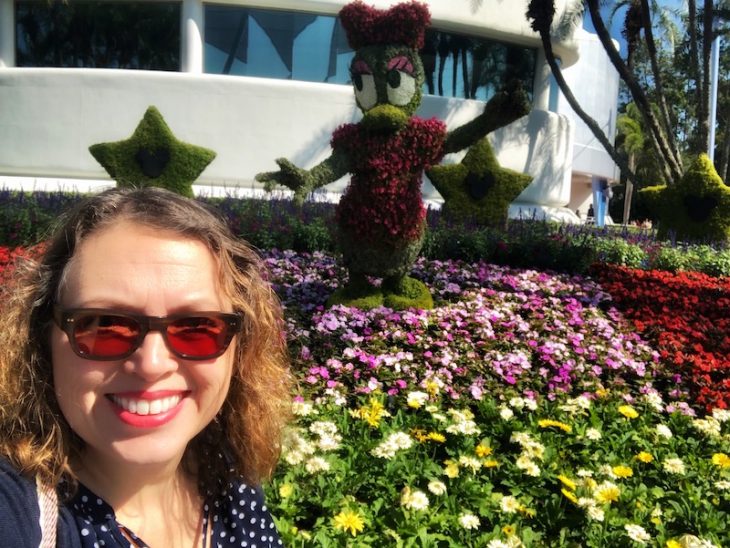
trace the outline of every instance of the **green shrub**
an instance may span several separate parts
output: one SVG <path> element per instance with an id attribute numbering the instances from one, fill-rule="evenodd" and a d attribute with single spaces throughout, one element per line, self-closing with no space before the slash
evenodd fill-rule
<path id="1" fill-rule="evenodd" d="M 678 183 L 658 190 L 660 206 L 659 238 L 665 238 L 673 234 L 678 239 L 684 241 L 724 242 L 730 244 L 730 188 L 724 184 L 706 154 L 700 154 Z"/>
<path id="2" fill-rule="evenodd" d="M 674 272 L 682 270 L 691 270 L 690 266 L 691 262 L 689 253 L 678 247 L 665 246 L 658 249 L 653 257 L 651 265 L 653 269 Z"/>
<path id="3" fill-rule="evenodd" d="M 642 268 L 648 260 L 646 252 L 637 244 L 630 243 L 623 239 L 619 238 L 595 238 L 592 243 L 597 256 L 596 259 L 600 262 L 622 265 L 633 268 Z"/>
<path id="4" fill-rule="evenodd" d="M 705 245 L 672 246 L 658 243 L 652 233 L 608 228 L 601 230 L 582 225 L 567 225 L 533 220 L 511 221 L 506 229 L 445 221 L 435 212 L 431 212 L 421 254 L 427 258 L 441 260 L 454 259 L 472 262 L 480 260 L 517 267 L 555 270 L 572 273 L 584 273 L 593 262 L 613 263 L 636 268 L 698 271 L 714 276 L 730 276 L 730 248 Z M 215 208 L 228 222 L 234 232 L 259 249 L 290 249 L 300 252 L 335 252 L 336 247 L 333 231 L 335 204 L 320 202 L 307 202 L 299 208 L 289 199 L 276 198 L 266 199 L 198 198 Z M 0 247 L 32 246 L 46 237 L 57 218 L 84 195 L 77 193 L 51 192 L 23 192 L 0 190 Z"/>
<path id="5" fill-rule="evenodd" d="M 652 258 L 649 267 L 658 270 L 678 271 L 683 270 L 701 272 L 714 276 L 730 276 L 730 249 L 719 250 L 707 245 L 693 245 L 685 248 L 668 246 L 658 249 Z"/>

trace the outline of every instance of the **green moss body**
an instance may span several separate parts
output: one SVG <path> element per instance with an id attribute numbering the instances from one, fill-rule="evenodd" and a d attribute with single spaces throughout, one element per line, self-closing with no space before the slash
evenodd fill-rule
<path id="1" fill-rule="evenodd" d="M 730 242 L 730 187 L 724 184 L 707 155 L 700 154 L 685 173 L 679 184 L 663 187 L 656 187 L 642 191 L 647 197 L 656 192 L 659 217 L 658 236 L 665 239 L 672 231 L 679 240 L 722 242 Z"/>
<path id="2" fill-rule="evenodd" d="M 444 199 L 443 213 L 445 218 L 462 221 L 468 220 L 484 226 L 504 226 L 507 220 L 509 205 L 531 182 L 532 177 L 500 166 L 486 136 L 473 145 L 462 162 L 458 164 L 435 166 L 427 172 L 434 186 Z"/>
<path id="3" fill-rule="evenodd" d="M 122 141 L 95 144 L 88 148 L 90 152 L 116 182 L 119 187 L 143 187 L 150 186 L 161 187 L 185 196 L 193 197 L 192 184 L 217 154 L 212 150 L 179 141 L 175 136 L 156 107 L 150 106 L 145 113 L 142 120 L 130 138 Z"/>

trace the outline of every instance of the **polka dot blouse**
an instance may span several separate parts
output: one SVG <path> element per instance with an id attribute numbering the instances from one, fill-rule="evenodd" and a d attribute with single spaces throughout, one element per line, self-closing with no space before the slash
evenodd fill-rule
<path id="1" fill-rule="evenodd" d="M 215 500 L 210 500 L 204 504 L 203 539 L 210 535 L 211 539 L 210 547 L 218 548 L 269 548 L 282 546 L 272 518 L 265 504 L 261 492 L 242 483 L 232 483 L 222 496 Z M 78 527 L 82 547 L 87 548 L 114 547 L 146 547 L 145 542 L 117 521 L 111 506 L 80 483 L 77 493 L 67 506 L 74 518 Z M 134 545 L 127 540 L 132 538 Z"/>

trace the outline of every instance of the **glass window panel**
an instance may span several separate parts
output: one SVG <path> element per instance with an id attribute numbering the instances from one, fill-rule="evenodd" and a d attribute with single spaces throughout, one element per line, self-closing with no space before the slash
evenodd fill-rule
<path id="1" fill-rule="evenodd" d="M 180 4 L 168 2 L 112 2 L 90 1 L 54 2 L 46 0 L 36 1 L 18 0 L 16 4 L 16 65 L 22 67 L 36 66 L 55 67 L 114 68 L 175 71 L 180 69 Z"/>
<path id="2" fill-rule="evenodd" d="M 207 4 L 205 32 L 205 72 L 345 84 L 350 84 L 349 65 L 353 55 L 338 19 L 332 16 Z M 443 96 L 487 100 L 512 78 L 520 79 L 528 93 L 532 96 L 536 51 L 531 49 L 432 29 L 428 31 L 421 55 L 426 75 L 424 93 Z"/>

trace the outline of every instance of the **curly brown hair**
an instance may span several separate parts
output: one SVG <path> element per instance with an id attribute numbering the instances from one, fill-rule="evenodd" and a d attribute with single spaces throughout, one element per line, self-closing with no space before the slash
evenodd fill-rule
<path id="1" fill-rule="evenodd" d="M 202 495 L 218 493 L 236 476 L 256 486 L 272 473 L 279 456 L 281 431 L 289 416 L 292 378 L 289 368 L 281 306 L 266 277 L 266 266 L 251 247 L 231 233 L 225 221 L 212 210 L 201 203 L 158 188 L 122 189 L 114 188 L 87 198 L 62 219 L 39 260 L 18 265 L 9 286 L 2 288 L 0 326 L 0 451 L 21 473 L 38 476 L 54 485 L 63 479 L 75 486 L 76 479 L 68 464 L 84 448 L 84 442 L 72 430 L 61 412 L 54 392 L 50 346 L 53 307 L 76 249 L 90 234 L 121 221 L 128 221 L 157 229 L 165 230 L 203 242 L 216 258 L 222 289 L 244 321 L 235 346 L 234 367 L 229 391 L 218 417 L 188 444 L 184 461 L 186 468 L 195 475 Z"/>

